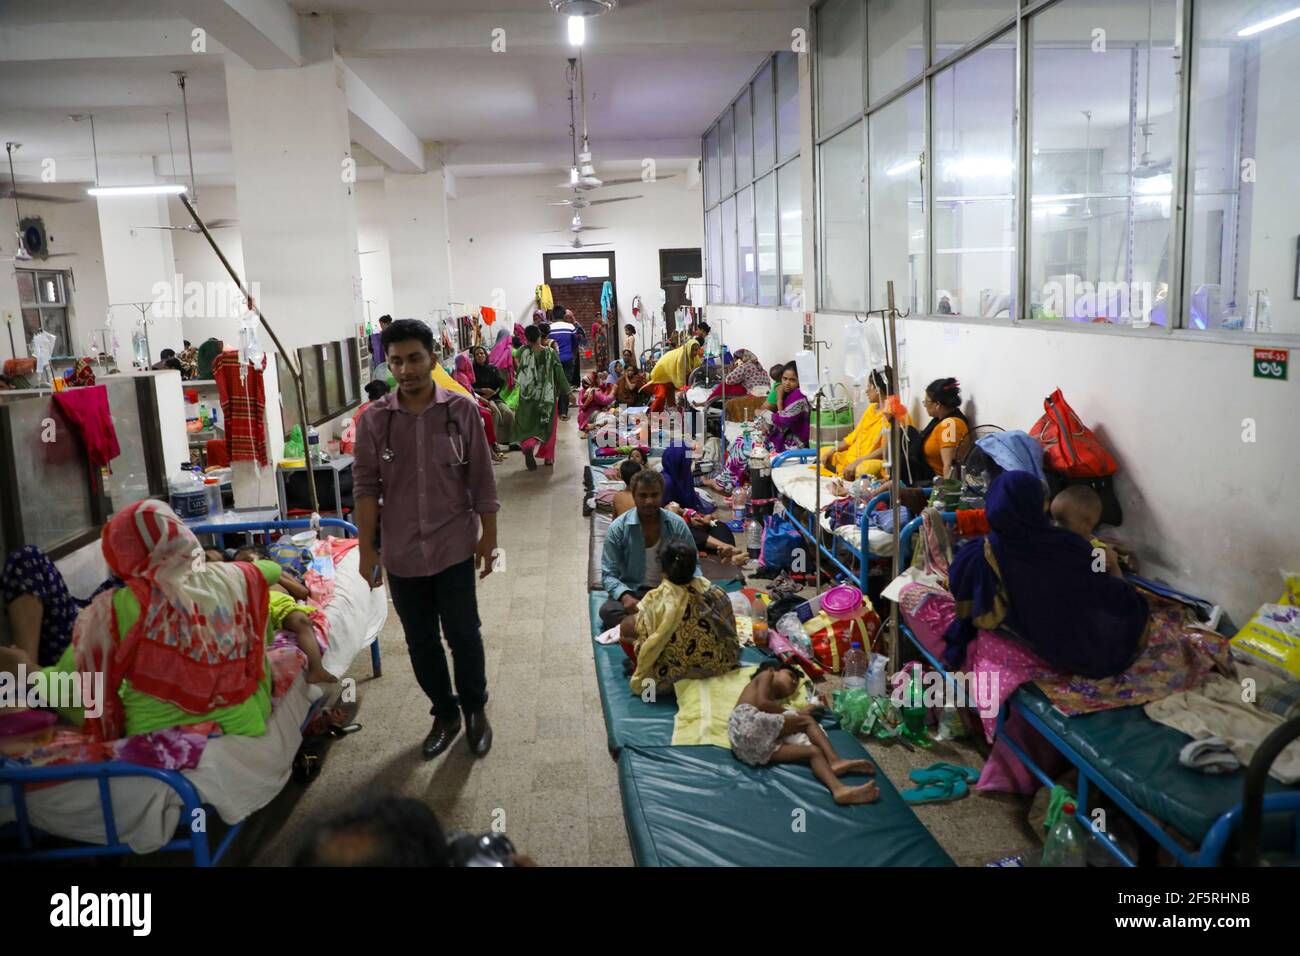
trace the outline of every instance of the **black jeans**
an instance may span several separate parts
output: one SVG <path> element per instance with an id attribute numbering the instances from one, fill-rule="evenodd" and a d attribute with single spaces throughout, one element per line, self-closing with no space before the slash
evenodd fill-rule
<path id="1" fill-rule="evenodd" d="M 576 384 L 575 380 L 577 364 L 576 360 L 562 361 L 561 364 L 565 374 L 565 379 L 572 385 Z M 568 415 L 570 406 L 570 393 L 567 389 L 561 391 L 557 397 L 559 404 L 559 413 L 562 415 Z"/>
<path id="2" fill-rule="evenodd" d="M 432 702 L 431 715 L 449 720 L 457 718 L 461 710 L 468 714 L 482 710 L 488 701 L 484 650 L 476 601 L 476 570 L 473 557 L 431 576 L 404 578 L 389 574 L 388 581 L 394 606 L 402 623 L 416 680 Z M 443 635 L 452 651 L 455 688 L 454 692 L 442 643 Z"/>
<path id="3" fill-rule="evenodd" d="M 599 609 L 599 615 L 603 629 L 607 630 L 621 623 L 628 613 L 625 608 L 621 600 L 606 600 Z M 643 598 L 651 588 L 642 587 L 632 592 L 637 599 Z"/>

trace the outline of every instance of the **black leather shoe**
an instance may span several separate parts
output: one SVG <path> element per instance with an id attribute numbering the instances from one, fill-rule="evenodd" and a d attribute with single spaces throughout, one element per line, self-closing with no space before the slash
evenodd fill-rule
<path id="1" fill-rule="evenodd" d="M 424 759 L 431 759 L 443 753 L 454 741 L 461 731 L 461 722 L 459 718 L 448 720 L 437 716 L 434 721 L 432 728 L 422 744 L 421 753 Z"/>
<path id="2" fill-rule="evenodd" d="M 467 740 L 473 753 L 480 757 L 484 756 L 489 752 L 493 740 L 492 729 L 484 711 L 479 711 L 466 715 L 466 732 Z"/>

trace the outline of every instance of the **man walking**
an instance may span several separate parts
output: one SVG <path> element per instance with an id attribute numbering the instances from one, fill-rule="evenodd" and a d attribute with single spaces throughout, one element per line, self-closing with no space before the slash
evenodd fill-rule
<path id="1" fill-rule="evenodd" d="M 354 496 L 361 551 L 361 572 L 374 587 L 379 584 L 381 563 L 387 571 L 392 600 L 402 624 L 416 678 L 432 705 L 433 725 L 421 748 L 425 760 L 445 752 L 460 732 L 463 712 L 468 744 L 478 757 L 488 753 L 493 737 L 484 709 L 488 699 L 484 650 L 477 611 L 475 569 L 480 580 L 491 574 L 496 548 L 498 501 L 490 449 L 475 401 L 433 382 L 433 333 L 423 321 L 404 319 L 393 322 L 382 334 L 382 347 L 398 389 L 373 403 L 357 424 L 354 472 Z M 455 691 L 442 643 L 443 636 L 452 650 Z M 376 528 L 382 528 L 382 554 L 376 544 Z"/>

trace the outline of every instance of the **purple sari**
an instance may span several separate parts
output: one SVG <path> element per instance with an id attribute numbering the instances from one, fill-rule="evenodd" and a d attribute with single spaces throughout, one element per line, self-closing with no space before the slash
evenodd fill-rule
<path id="1" fill-rule="evenodd" d="M 767 445 L 774 455 L 787 450 L 807 447 L 810 433 L 811 405 L 801 391 L 797 389 L 786 396 L 779 410 L 772 413 L 773 428 L 767 437 Z"/>

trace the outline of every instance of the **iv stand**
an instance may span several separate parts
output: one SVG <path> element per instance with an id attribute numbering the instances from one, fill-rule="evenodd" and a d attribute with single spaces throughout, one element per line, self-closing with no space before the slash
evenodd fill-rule
<path id="1" fill-rule="evenodd" d="M 293 379 L 300 419 L 305 427 L 309 421 L 302 376 L 297 364 L 282 344 L 269 321 L 252 298 L 247 287 L 211 235 L 208 228 L 195 209 L 190 198 L 184 191 L 178 197 L 232 279 L 244 294 L 249 309 L 255 313 L 270 336 L 279 354 Z M 314 522 L 319 520 L 319 505 L 314 472 L 309 459 L 307 465 L 309 477 L 308 486 Z M 307 436 L 304 427 L 304 442 Z"/>

